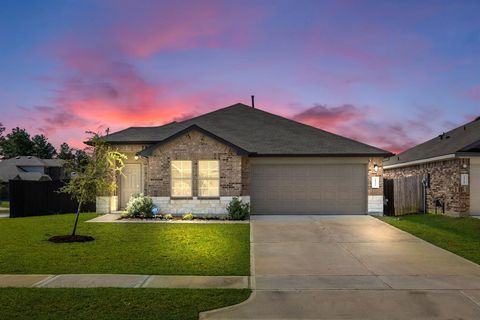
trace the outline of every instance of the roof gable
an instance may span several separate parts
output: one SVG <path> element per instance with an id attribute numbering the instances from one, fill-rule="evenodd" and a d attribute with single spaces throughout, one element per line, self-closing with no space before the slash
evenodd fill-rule
<path id="1" fill-rule="evenodd" d="M 249 152 L 241 148 L 206 130 L 202 128 L 197 125 L 193 125 L 181 130 L 161 141 L 145 149 L 138 153 L 138 155 L 146 157 L 151 156 L 154 150 L 163 145 L 189 132 L 193 131 L 197 131 L 206 135 L 230 147 L 236 151 L 238 155 L 248 155 Z"/>

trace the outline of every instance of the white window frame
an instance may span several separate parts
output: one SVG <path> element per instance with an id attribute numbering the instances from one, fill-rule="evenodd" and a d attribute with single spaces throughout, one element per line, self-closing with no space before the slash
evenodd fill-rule
<path id="1" fill-rule="evenodd" d="M 219 198 L 220 196 L 220 161 L 218 160 L 199 160 L 198 163 L 198 170 L 197 185 L 198 197 L 201 198 Z M 201 174 L 201 163 L 204 162 L 215 162 L 217 166 L 218 177 L 202 177 Z M 217 186 L 218 194 L 214 195 L 202 195 L 201 192 L 201 182 L 202 180 L 215 181 L 217 181 Z"/>
<path id="2" fill-rule="evenodd" d="M 171 160 L 170 165 L 171 183 L 170 190 L 172 199 L 173 198 L 191 198 L 193 195 L 193 162 L 190 160 Z M 188 177 L 174 178 L 173 174 L 173 170 L 174 162 L 188 162 L 190 166 L 190 177 Z M 189 180 L 190 182 L 190 193 L 188 196 L 187 194 L 183 195 L 174 195 L 174 180 L 182 181 L 183 180 Z"/>

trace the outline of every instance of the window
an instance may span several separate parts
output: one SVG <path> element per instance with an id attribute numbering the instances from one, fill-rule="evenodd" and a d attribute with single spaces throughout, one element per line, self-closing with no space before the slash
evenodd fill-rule
<path id="1" fill-rule="evenodd" d="M 219 175 L 219 160 L 209 160 L 207 161 L 199 161 L 198 166 L 199 170 L 198 179 L 198 197 L 219 197 L 219 186 L 220 182 Z"/>
<path id="2" fill-rule="evenodd" d="M 171 161 L 171 197 L 192 197 L 192 161 Z"/>

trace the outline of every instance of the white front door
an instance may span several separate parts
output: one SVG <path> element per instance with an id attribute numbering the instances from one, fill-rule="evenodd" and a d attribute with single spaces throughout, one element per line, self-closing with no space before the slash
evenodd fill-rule
<path id="1" fill-rule="evenodd" d="M 121 209 L 125 209 L 128 202 L 131 196 L 142 192 L 142 183 L 141 168 L 141 164 L 126 164 L 123 170 L 123 174 L 121 177 L 121 186 L 120 184 L 121 191 L 120 195 L 121 197 L 120 201 L 121 205 L 120 204 Z"/>

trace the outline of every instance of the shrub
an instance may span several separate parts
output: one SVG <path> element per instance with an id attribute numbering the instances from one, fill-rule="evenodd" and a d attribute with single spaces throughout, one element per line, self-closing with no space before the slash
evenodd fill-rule
<path id="1" fill-rule="evenodd" d="M 249 218 L 250 212 L 250 205 L 247 203 L 243 203 L 243 201 L 236 197 L 234 197 L 230 202 L 227 207 L 228 217 L 228 219 L 233 220 L 244 220 Z"/>
<path id="2" fill-rule="evenodd" d="M 167 214 L 163 215 L 163 218 L 167 220 L 169 220 L 173 219 L 173 218 L 172 214 Z"/>
<path id="3" fill-rule="evenodd" d="M 125 216 L 129 217 L 140 218 L 153 218 L 153 209 L 156 207 L 153 203 L 151 198 L 142 194 L 138 194 L 132 196 L 127 204 L 127 213 Z"/>
<path id="4" fill-rule="evenodd" d="M 192 213 L 187 213 L 183 215 L 182 218 L 184 220 L 193 220 L 194 216 Z"/>

